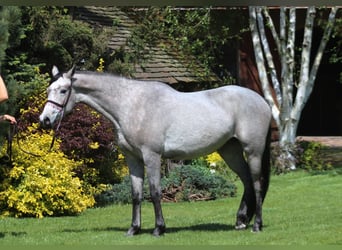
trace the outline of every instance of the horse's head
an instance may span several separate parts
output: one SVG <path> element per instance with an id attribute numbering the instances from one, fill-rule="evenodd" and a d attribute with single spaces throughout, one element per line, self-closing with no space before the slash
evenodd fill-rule
<path id="1" fill-rule="evenodd" d="M 75 66 L 66 73 L 60 73 L 57 67 L 53 65 L 52 74 L 52 82 L 47 90 L 48 99 L 42 112 L 39 118 L 41 126 L 48 128 L 54 128 L 55 124 L 63 118 L 63 116 L 71 111 L 75 104 L 75 97 L 73 93 L 74 92 L 72 86 L 73 81 L 73 77 L 75 70 Z"/>

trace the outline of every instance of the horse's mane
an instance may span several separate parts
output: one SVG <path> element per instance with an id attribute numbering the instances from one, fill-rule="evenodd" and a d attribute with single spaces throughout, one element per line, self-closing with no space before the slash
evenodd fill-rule
<path id="1" fill-rule="evenodd" d="M 160 83 L 168 85 L 166 82 L 159 81 L 155 80 L 147 79 L 140 79 L 130 78 L 126 76 L 121 75 L 113 73 L 104 72 L 100 72 L 84 70 L 78 70 L 74 73 L 77 74 L 92 76 L 98 77 L 96 76 L 103 77 L 112 77 L 117 78 L 134 81 L 138 81 L 154 83 Z"/>
<path id="2" fill-rule="evenodd" d="M 85 71 L 81 70 L 78 70 L 74 73 L 77 74 L 91 75 L 98 76 L 103 76 L 114 77 L 123 78 L 130 79 L 124 76 L 113 73 L 104 72 L 100 72 L 84 70 Z"/>

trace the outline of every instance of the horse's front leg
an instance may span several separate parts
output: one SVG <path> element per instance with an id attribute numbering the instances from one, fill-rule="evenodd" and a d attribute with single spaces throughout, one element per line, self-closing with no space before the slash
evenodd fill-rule
<path id="1" fill-rule="evenodd" d="M 162 194 L 160 181 L 161 177 L 161 156 L 155 153 L 151 152 L 145 152 L 144 157 L 144 161 L 146 166 L 147 176 L 149 181 L 150 193 L 154 208 L 155 216 L 155 228 L 153 232 L 153 236 L 160 236 L 165 232 L 166 228 L 162 212 L 161 204 L 161 200 Z"/>
<path id="2" fill-rule="evenodd" d="M 141 228 L 141 204 L 143 197 L 144 170 L 144 165 L 142 161 L 133 157 L 126 155 L 126 160 L 129 167 L 131 181 L 132 201 L 132 221 L 131 226 L 128 231 L 126 235 L 131 236 L 135 235 L 139 233 Z"/>

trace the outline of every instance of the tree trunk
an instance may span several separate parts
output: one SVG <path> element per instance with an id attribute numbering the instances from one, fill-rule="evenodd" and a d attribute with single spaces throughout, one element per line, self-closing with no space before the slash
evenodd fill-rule
<path id="1" fill-rule="evenodd" d="M 285 172 L 288 170 L 292 170 L 296 169 L 296 133 L 298 124 L 295 120 L 291 120 L 282 126 L 282 130 L 279 131 L 279 144 L 278 155 L 274 164 L 275 164 L 275 168 L 277 169 L 277 172 Z"/>

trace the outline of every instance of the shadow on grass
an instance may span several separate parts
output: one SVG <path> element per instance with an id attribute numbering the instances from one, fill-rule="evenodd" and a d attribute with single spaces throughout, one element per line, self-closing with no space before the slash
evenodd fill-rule
<path id="1" fill-rule="evenodd" d="M 0 232 L 0 239 L 5 237 L 7 236 L 5 235 L 10 236 L 18 237 L 23 236 L 28 234 L 25 232 Z"/>
<path id="2" fill-rule="evenodd" d="M 217 223 L 205 223 L 207 224 L 202 224 L 190 226 L 182 227 L 167 227 L 166 229 L 166 233 L 170 234 L 171 233 L 175 233 L 183 231 L 206 231 L 210 232 L 221 231 L 228 231 L 235 230 L 235 229 L 233 225 L 229 225 Z M 61 231 L 64 232 L 69 232 L 67 233 L 73 232 L 75 233 L 80 232 L 84 232 L 89 231 L 93 232 L 110 231 L 116 231 L 127 232 L 128 228 L 120 227 L 103 227 L 105 228 L 74 229 L 65 229 Z M 142 228 L 140 232 L 140 234 L 151 234 L 153 230 L 153 228 Z"/>

